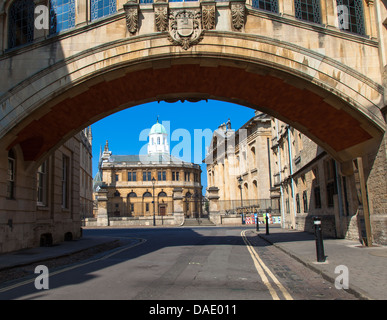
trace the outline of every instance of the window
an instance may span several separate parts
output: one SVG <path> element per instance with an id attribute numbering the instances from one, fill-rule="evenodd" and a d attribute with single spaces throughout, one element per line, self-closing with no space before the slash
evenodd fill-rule
<path id="1" fill-rule="evenodd" d="M 179 181 L 179 172 L 172 172 L 172 181 Z"/>
<path id="2" fill-rule="evenodd" d="M 14 199 L 15 197 L 15 190 L 16 162 L 15 156 L 13 150 L 11 149 L 8 153 L 8 165 L 7 180 L 7 184 L 6 197 L 9 199 Z"/>
<path id="3" fill-rule="evenodd" d="M 167 194 L 163 191 L 161 191 L 158 195 L 158 197 L 167 197 Z"/>
<path id="4" fill-rule="evenodd" d="M 38 169 L 37 174 L 37 202 L 39 205 L 46 206 L 47 204 L 48 181 L 47 166 L 48 166 L 47 161 L 44 161 Z"/>
<path id="5" fill-rule="evenodd" d="M 299 194 L 296 194 L 296 207 L 297 213 L 300 213 L 301 212 L 300 205 L 300 201 Z"/>
<path id="6" fill-rule="evenodd" d="M 75 27 L 75 0 L 50 0 L 50 34 L 53 34 Z"/>
<path id="7" fill-rule="evenodd" d="M 275 13 L 278 13 L 278 0 L 253 0 L 252 2 L 252 6 L 255 8 L 261 9 L 267 11 Z"/>
<path id="8" fill-rule="evenodd" d="M 149 212 L 149 203 L 144 204 L 146 205 L 146 212 Z"/>
<path id="9" fill-rule="evenodd" d="M 308 212 L 307 191 L 303 191 L 303 207 L 304 213 Z"/>
<path id="10" fill-rule="evenodd" d="M 157 137 L 157 144 L 160 145 L 160 137 Z"/>
<path id="11" fill-rule="evenodd" d="M 296 18 L 302 20 L 315 23 L 321 24 L 320 4 L 320 0 L 295 0 L 295 12 Z"/>
<path id="12" fill-rule="evenodd" d="M 151 171 L 143 171 L 143 181 L 151 181 Z"/>
<path id="13" fill-rule="evenodd" d="M 364 17 L 362 0 L 336 0 L 338 13 L 338 17 L 339 29 L 343 30 L 361 35 L 365 35 Z"/>
<path id="14" fill-rule="evenodd" d="M 137 181 L 136 176 L 136 172 L 128 172 L 128 181 Z"/>
<path id="15" fill-rule="evenodd" d="M 158 171 L 158 181 L 166 181 L 166 171 Z"/>
<path id="16" fill-rule="evenodd" d="M 331 160 L 325 161 L 325 174 L 326 180 L 327 200 L 327 206 L 330 207 L 334 207 L 334 195 L 337 194 L 336 173 L 335 162 L 333 159 L 329 159 Z"/>
<path id="17" fill-rule="evenodd" d="M 151 193 L 147 191 L 147 193 L 146 191 L 143 195 L 143 197 L 152 197 L 152 194 Z"/>
<path id="18" fill-rule="evenodd" d="M 184 175 L 184 180 L 186 181 L 190 181 L 190 173 L 189 172 L 185 172 Z"/>
<path id="19" fill-rule="evenodd" d="M 17 0 L 12 3 L 8 13 L 9 14 L 8 35 L 8 48 L 13 48 L 24 44 L 31 43 L 34 37 L 34 7 L 35 9 L 34 1 L 28 0 Z"/>
<path id="20" fill-rule="evenodd" d="M 112 14 L 116 12 L 116 0 L 91 0 L 91 20 L 93 20 L 101 18 Z"/>
<path id="21" fill-rule="evenodd" d="M 315 186 L 314 191 L 315 207 L 316 209 L 321 208 L 321 202 L 320 187 L 316 187 Z"/>
<path id="22" fill-rule="evenodd" d="M 136 193 L 132 191 L 132 193 L 131 191 L 128 195 L 128 197 L 137 197 L 137 194 Z"/>
<path id="23" fill-rule="evenodd" d="M 69 159 L 67 156 L 63 155 L 62 162 L 62 208 L 69 208 Z"/>
<path id="24" fill-rule="evenodd" d="M 117 174 L 115 174 L 115 180 L 116 182 L 119 181 L 119 175 Z"/>

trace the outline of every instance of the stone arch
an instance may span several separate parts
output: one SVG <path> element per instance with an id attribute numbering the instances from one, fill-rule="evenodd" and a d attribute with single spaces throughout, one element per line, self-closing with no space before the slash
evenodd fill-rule
<path id="1" fill-rule="evenodd" d="M 294 45 L 285 45 L 273 40 L 262 39 L 258 36 L 233 34 L 229 36 L 234 45 L 224 44 L 220 46 L 222 50 L 215 55 L 207 52 L 217 49 L 212 35 L 192 52 L 176 54 L 170 45 L 161 45 L 156 49 L 149 46 L 149 37 L 123 40 L 113 44 L 106 44 L 92 52 L 81 52 L 38 73 L 12 89 L 0 102 L 6 110 L 9 106 L 8 121 L 0 119 L 1 126 L 0 135 L 7 142 L 6 149 L 20 143 L 26 161 L 40 160 L 48 151 L 62 143 L 79 129 L 96 121 L 109 114 L 125 108 L 155 100 L 192 99 L 216 99 L 244 105 L 270 114 L 288 123 L 310 137 L 339 160 L 348 160 L 359 154 L 359 150 L 372 141 L 379 140 L 385 128 L 380 109 L 383 87 L 350 68 L 345 68 L 334 60 Z M 59 127 L 54 130 L 46 130 L 51 134 L 37 133 L 37 128 L 51 126 Z M 287 58 L 275 55 L 274 48 L 287 52 Z M 84 106 L 77 113 L 77 119 L 70 119 L 76 106 Z M 127 48 L 136 45 L 140 48 L 136 53 L 128 52 Z M 28 97 L 21 103 L 17 99 L 18 95 Z M 355 84 L 362 88 L 359 92 L 354 90 Z M 240 46 L 238 54 L 234 51 L 235 45 Z M 135 58 L 147 52 L 147 57 Z M 266 48 L 258 50 L 257 43 Z M 292 61 L 291 66 L 287 59 Z"/>

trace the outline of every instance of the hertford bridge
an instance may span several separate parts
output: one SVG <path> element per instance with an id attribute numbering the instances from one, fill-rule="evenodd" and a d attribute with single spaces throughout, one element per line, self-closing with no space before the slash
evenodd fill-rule
<path id="1" fill-rule="evenodd" d="M 40 223 L 34 214 L 36 205 L 35 172 L 40 163 L 59 146 L 84 127 L 114 112 L 151 101 L 161 101 L 213 99 L 227 101 L 263 111 L 288 123 L 311 138 L 340 162 L 342 175 L 357 175 L 359 202 L 369 214 L 374 240 L 382 243 L 386 241 L 387 207 L 386 160 L 387 15 L 386 0 L 254 0 L 169 2 L 165 0 L 146 1 L 56 0 L 0 0 L 0 221 L 1 241 L 16 239 L 14 234 L 24 235 L 26 240 L 19 247 L 36 244 L 38 235 L 33 232 Z M 12 199 L 7 198 L 7 181 L 9 177 L 9 153 L 11 149 L 17 160 L 17 178 L 15 182 L 20 198 Z M 74 213 L 74 226 L 80 226 Z M 55 223 L 55 216 L 46 223 Z"/>

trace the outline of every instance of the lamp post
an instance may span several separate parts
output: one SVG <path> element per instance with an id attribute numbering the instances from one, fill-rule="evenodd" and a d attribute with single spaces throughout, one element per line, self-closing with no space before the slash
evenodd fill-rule
<path id="1" fill-rule="evenodd" d="M 156 181 L 154 177 L 151 180 L 153 188 L 153 226 L 156 226 L 155 217 L 155 183 Z"/>
<path id="2" fill-rule="evenodd" d="M 238 178 L 238 181 L 240 188 L 241 204 L 242 216 L 243 214 L 243 203 L 242 192 L 242 188 L 243 180 L 241 176 Z"/>

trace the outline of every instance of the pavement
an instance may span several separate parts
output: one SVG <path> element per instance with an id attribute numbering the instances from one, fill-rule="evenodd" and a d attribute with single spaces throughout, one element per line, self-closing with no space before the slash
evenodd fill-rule
<path id="1" fill-rule="evenodd" d="M 268 236 L 262 226 L 257 235 L 286 253 L 309 268 L 320 274 L 327 280 L 335 284 L 335 279 L 343 274 L 343 266 L 348 268 L 348 280 L 349 288 L 346 290 L 362 299 L 379 300 L 387 300 L 387 246 L 363 247 L 359 242 L 342 239 L 324 239 L 323 244 L 326 258 L 325 262 L 317 262 L 315 238 L 311 233 L 271 227 Z M 45 260 L 67 256 L 76 253 L 117 240 L 117 238 L 103 237 L 83 237 L 82 239 L 65 242 L 49 247 L 41 247 L 26 249 L 0 255 L 0 271 L 7 269 L 38 263 Z"/>
<path id="2" fill-rule="evenodd" d="M 40 247 L 25 249 L 3 254 L 0 254 L 0 272 L 3 270 L 34 264 L 47 260 L 65 257 L 77 253 L 84 251 L 88 249 L 112 242 L 117 241 L 117 238 L 105 237 L 83 237 L 76 240 L 62 242 L 49 247 Z"/>
<path id="3" fill-rule="evenodd" d="M 362 299 L 377 300 L 387 300 L 387 246 L 376 245 L 372 247 L 361 246 L 360 242 L 341 239 L 323 239 L 324 252 L 326 257 L 325 262 L 317 262 L 316 243 L 314 234 L 304 232 L 273 227 L 269 229 L 269 235 L 266 235 L 265 226 L 258 231 L 258 236 L 280 249 L 309 268 L 320 274 L 327 280 L 334 283 L 337 277 L 341 278 L 344 275 L 342 266 L 347 267 L 348 273 L 348 282 L 349 288 L 346 290 Z"/>

